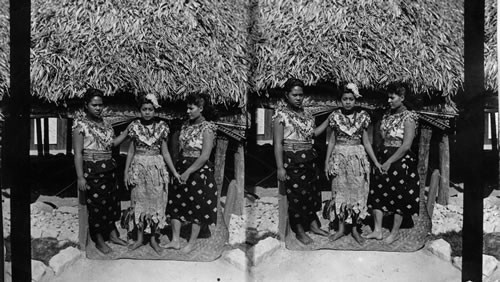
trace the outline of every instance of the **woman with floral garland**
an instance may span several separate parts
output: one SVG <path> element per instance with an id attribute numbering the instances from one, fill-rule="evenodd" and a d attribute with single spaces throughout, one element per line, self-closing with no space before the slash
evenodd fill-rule
<path id="1" fill-rule="evenodd" d="M 151 94 L 146 95 L 142 94 L 139 98 L 139 108 L 142 118 L 131 123 L 129 133 L 131 140 L 126 161 L 124 178 L 126 187 L 132 188 L 131 199 L 132 215 L 129 222 L 129 231 L 137 229 L 137 241 L 128 247 L 131 251 L 143 245 L 144 233 L 151 235 L 150 240 L 151 247 L 159 254 L 162 250 L 158 244 L 157 237 L 160 229 L 166 225 L 166 218 L 165 213 L 167 202 L 169 175 L 165 162 L 175 178 L 180 179 L 171 159 L 167 144 L 169 132 L 169 128 L 164 121 L 156 119 L 155 112 L 160 106 L 155 95 Z"/>

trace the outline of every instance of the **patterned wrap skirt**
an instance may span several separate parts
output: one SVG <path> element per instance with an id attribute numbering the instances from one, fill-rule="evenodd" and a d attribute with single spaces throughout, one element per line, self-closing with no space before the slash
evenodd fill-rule
<path id="1" fill-rule="evenodd" d="M 296 227 L 299 223 L 303 227 L 305 231 L 308 231 L 312 222 L 315 221 L 320 222 L 316 212 L 321 210 L 321 191 L 316 186 L 318 176 L 316 164 L 317 154 L 313 148 L 308 150 L 292 151 L 284 151 L 284 166 L 287 176 L 285 181 L 285 185 L 288 204 L 288 215 L 290 224 L 293 231 L 296 232 Z"/>
<path id="2" fill-rule="evenodd" d="M 370 190 L 368 198 L 368 208 L 380 210 L 387 214 L 392 214 L 396 213 L 405 216 L 417 215 L 419 212 L 419 177 L 417 167 L 418 162 L 413 152 L 408 151 L 407 154 L 397 161 L 391 164 L 390 168 L 387 174 L 380 174 L 375 167 L 372 171 Z M 377 157 L 383 164 L 399 147 L 385 147 L 377 153 Z"/>
<path id="3" fill-rule="evenodd" d="M 84 176 L 90 189 L 86 190 L 86 200 L 88 212 L 89 232 L 91 237 L 95 242 L 95 235 L 99 233 L 106 239 L 111 231 L 115 229 L 115 222 L 120 220 L 120 202 L 117 193 L 117 183 L 115 173 L 117 165 L 114 159 L 95 161 L 83 161 L 83 166 Z"/>
<path id="4" fill-rule="evenodd" d="M 333 208 L 331 209 L 332 213 L 329 217 L 331 221 L 337 218 L 343 219 L 350 224 L 353 219 L 359 220 L 363 219 L 368 215 L 367 208 L 367 201 L 369 189 L 370 164 L 367 158 L 364 145 L 336 145 L 329 159 L 330 167 L 331 165 L 330 174 L 332 177 L 331 188 L 332 186 L 332 200 Z"/>
<path id="5" fill-rule="evenodd" d="M 204 225 L 216 224 L 217 218 L 217 188 L 214 175 L 214 167 L 212 162 L 207 161 L 204 166 L 197 171 L 191 174 L 185 184 L 176 183 L 170 186 L 169 197 L 167 208 L 167 214 L 170 219 L 176 219 L 184 223 L 189 222 Z M 191 166 L 196 161 L 197 157 L 181 157 L 177 163 L 176 168 L 179 173 L 183 172 Z"/>
<path id="6" fill-rule="evenodd" d="M 157 232 L 166 225 L 166 217 L 165 212 L 167 203 L 169 175 L 162 155 L 158 154 L 140 154 L 135 154 L 128 172 L 130 180 L 135 184 L 131 191 L 131 204 L 133 216 L 129 218 L 128 226 L 128 230 L 131 231 L 137 226 L 144 228 L 144 232 L 148 234 L 152 232 L 152 229 Z"/>

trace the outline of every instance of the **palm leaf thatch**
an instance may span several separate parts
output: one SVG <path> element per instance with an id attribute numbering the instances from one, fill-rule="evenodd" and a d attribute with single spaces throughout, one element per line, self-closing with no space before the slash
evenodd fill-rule
<path id="1" fill-rule="evenodd" d="M 463 1 L 403 0 L 373 0 L 315 1 L 303 0 L 292 1 L 284 0 L 258 0 L 257 26 L 253 35 L 256 43 L 255 91 L 262 91 L 283 86 L 285 81 L 291 76 L 303 79 L 308 86 L 324 81 L 332 82 L 339 85 L 354 81 L 360 88 L 371 89 L 380 89 L 394 81 L 401 81 L 409 83 L 415 93 L 439 92 L 448 97 L 462 88 L 464 76 L 463 47 Z M 496 38 L 496 9 L 494 0 L 487 0 L 486 19 L 487 41 L 485 70 L 487 79 L 486 88 L 497 91 Z"/>
<path id="2" fill-rule="evenodd" d="M 247 90 L 247 32 L 246 8 L 244 0 L 228 1 L 192 0 L 188 1 L 130 0 L 106 0 L 96 1 L 74 0 L 32 0 L 32 58 L 31 75 L 33 95 L 52 101 L 80 97 L 89 86 L 105 90 L 108 95 L 123 91 L 130 92 L 142 91 L 159 95 L 161 99 L 171 101 L 182 99 L 190 92 L 202 91 L 210 94 L 214 102 L 219 104 L 244 103 Z"/>
<path id="3" fill-rule="evenodd" d="M 4 1 L 0 1 L 0 100 L 4 93 L 8 93 L 10 82 L 9 57 L 10 53 L 9 42 L 9 34 L 10 36 L 9 27 L 9 2 L 6 0 L 2 0 Z"/>

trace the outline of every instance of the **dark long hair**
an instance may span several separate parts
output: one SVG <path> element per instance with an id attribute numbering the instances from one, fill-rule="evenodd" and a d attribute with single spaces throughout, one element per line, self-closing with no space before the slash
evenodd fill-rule
<path id="1" fill-rule="evenodd" d="M 191 93 L 186 97 L 186 101 L 187 105 L 195 105 L 199 107 L 203 107 L 203 111 L 202 114 L 205 119 L 209 121 L 214 121 L 218 118 L 218 114 L 216 110 L 212 105 L 211 102 L 210 97 L 208 94 L 202 93 Z"/>
<path id="2" fill-rule="evenodd" d="M 151 101 L 148 99 L 146 97 L 147 94 L 144 92 L 139 92 L 137 95 L 136 100 L 138 109 L 139 109 L 145 104 L 153 104 L 152 101 Z M 156 112 L 156 109 L 155 110 Z"/>
<path id="3" fill-rule="evenodd" d="M 94 88 L 88 88 L 84 94 L 83 98 L 84 102 L 84 111 L 87 112 L 87 105 L 93 98 L 98 97 L 99 97 L 104 100 L 104 92 L 98 89 Z"/>
<path id="4" fill-rule="evenodd" d="M 387 86 L 386 91 L 387 89 L 387 94 L 391 94 L 391 93 L 404 98 L 403 104 L 410 110 L 415 109 L 418 103 L 416 95 L 412 94 L 410 90 L 410 85 L 406 83 L 402 82 L 392 82 Z"/>
<path id="5" fill-rule="evenodd" d="M 297 86 L 302 88 L 303 90 L 305 87 L 305 85 L 303 81 L 299 79 L 294 78 L 290 78 L 285 82 L 284 89 L 286 91 L 285 95 L 286 95 L 291 92 L 292 89 Z"/>

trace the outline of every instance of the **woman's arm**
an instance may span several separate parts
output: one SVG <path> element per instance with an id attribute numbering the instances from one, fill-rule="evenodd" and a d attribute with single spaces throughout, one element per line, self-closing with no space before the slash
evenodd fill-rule
<path id="1" fill-rule="evenodd" d="M 127 156 L 125 165 L 124 176 L 124 180 L 125 186 L 128 190 L 129 189 L 129 185 L 131 185 L 134 183 L 130 183 L 129 173 L 128 173 L 130 166 L 131 163 L 135 154 L 135 143 L 132 139 L 131 141 L 128 149 Z"/>
<path id="2" fill-rule="evenodd" d="M 176 170 L 174 165 L 170 154 L 168 148 L 168 141 L 167 139 L 163 139 L 162 141 L 161 148 L 162 155 L 168 167 L 173 174 L 175 178 L 179 181 L 180 181 L 180 175 Z"/>
<path id="3" fill-rule="evenodd" d="M 411 120 L 412 119 L 407 119 L 404 123 L 404 135 L 402 144 L 395 152 L 382 166 L 382 170 L 386 173 L 390 167 L 390 165 L 404 156 L 411 147 L 411 145 L 415 135 L 415 131 L 416 127 L 415 121 Z"/>
<path id="4" fill-rule="evenodd" d="M 336 141 L 336 137 L 335 132 L 336 131 L 332 130 L 329 140 L 327 150 L 325 162 L 325 174 L 327 179 L 329 180 L 330 162 L 329 163 L 330 157 L 334 149 Z"/>
<path id="5" fill-rule="evenodd" d="M 118 137 L 114 138 L 112 145 L 114 147 L 118 146 L 128 137 L 129 129 L 131 125 L 131 122 L 124 131 L 122 131 Z"/>
<path id="6" fill-rule="evenodd" d="M 187 180 L 192 173 L 200 169 L 208 160 L 210 156 L 213 147 L 214 139 L 214 132 L 211 130 L 205 130 L 203 133 L 203 139 L 202 150 L 201 154 L 195 161 L 186 171 L 182 173 L 181 177 L 181 181 L 183 182 L 187 181 Z"/>
<path id="7" fill-rule="evenodd" d="M 73 131 L 73 137 L 72 139 L 74 151 L 74 160 L 75 168 L 77 176 L 77 186 L 80 191 L 85 191 L 87 188 L 86 179 L 84 178 L 83 167 L 83 145 L 84 137 L 82 133 L 80 132 L 80 128 L 76 127 Z"/>
<path id="8" fill-rule="evenodd" d="M 381 165 L 378 161 L 376 157 L 371 143 L 369 139 L 367 129 L 364 129 L 362 139 L 364 147 L 370 159 L 371 159 L 374 164 L 379 170 L 380 172 Z"/>
<path id="9" fill-rule="evenodd" d="M 277 177 L 279 181 L 285 181 L 286 177 L 286 170 L 284 169 L 283 158 L 283 146 L 284 130 L 284 126 L 280 123 L 279 119 L 276 118 L 274 121 L 273 134 L 273 138 L 274 152 L 277 168 Z"/>
<path id="10" fill-rule="evenodd" d="M 318 136 L 322 134 L 326 129 L 329 123 L 329 116 L 322 124 L 314 129 L 314 136 Z"/>

